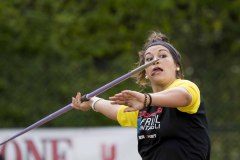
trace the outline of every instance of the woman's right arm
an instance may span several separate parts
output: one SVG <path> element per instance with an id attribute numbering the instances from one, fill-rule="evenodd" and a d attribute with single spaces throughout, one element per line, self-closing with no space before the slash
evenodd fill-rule
<path id="1" fill-rule="evenodd" d="M 81 102 L 81 94 L 79 91 L 76 96 L 72 98 L 72 104 L 73 108 L 83 111 L 87 111 L 91 109 L 92 105 L 94 105 L 93 107 L 96 112 L 100 112 L 101 113 L 107 117 L 113 120 L 117 121 L 117 114 L 119 109 L 121 105 L 115 105 L 111 104 L 111 101 L 103 99 L 99 99 L 98 97 L 92 97 L 89 101 L 83 102 Z"/>

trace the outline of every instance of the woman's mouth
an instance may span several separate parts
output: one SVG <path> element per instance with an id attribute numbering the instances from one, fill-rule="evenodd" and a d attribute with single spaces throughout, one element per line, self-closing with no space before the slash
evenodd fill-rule
<path id="1" fill-rule="evenodd" d="M 155 67 L 152 71 L 151 76 L 155 76 L 153 75 L 163 72 L 163 69 L 159 67 Z"/>

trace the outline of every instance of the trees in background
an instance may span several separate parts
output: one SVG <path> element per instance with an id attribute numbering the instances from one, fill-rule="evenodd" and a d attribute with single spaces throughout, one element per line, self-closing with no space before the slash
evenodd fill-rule
<path id="1" fill-rule="evenodd" d="M 238 0 L 227 1 L 221 0 L 216 2 L 210 1 L 165 0 L 159 1 L 135 1 L 119 0 L 111 1 L 107 0 L 101 1 L 64 1 L 48 0 L 34 1 L 27 0 L 21 1 L 11 1 L 0 2 L 0 93 L 0 127 L 25 127 L 68 104 L 71 102 L 71 97 L 75 95 L 77 91 L 87 93 L 107 83 L 134 68 L 138 58 L 137 52 L 141 49 L 144 42 L 150 31 L 155 30 L 161 31 L 169 37 L 171 42 L 182 54 L 185 77 L 192 80 L 199 85 L 207 108 L 211 131 L 229 131 L 235 133 L 239 128 L 240 119 L 237 112 L 240 104 L 239 98 L 240 66 L 240 49 L 239 10 L 240 4 Z M 95 112 L 85 112 L 71 111 L 44 125 L 46 127 L 68 127 L 118 125 Z M 128 80 L 100 95 L 106 98 L 124 89 L 141 90 L 132 80 Z"/>

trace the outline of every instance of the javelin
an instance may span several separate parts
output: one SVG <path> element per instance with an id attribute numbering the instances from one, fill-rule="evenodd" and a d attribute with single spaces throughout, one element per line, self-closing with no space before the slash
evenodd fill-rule
<path id="1" fill-rule="evenodd" d="M 159 60 L 160 59 L 155 59 L 145 64 L 140 66 L 124 75 L 112 81 L 88 94 L 82 96 L 81 101 L 87 101 L 91 99 L 92 97 L 96 96 L 105 91 L 111 88 L 121 82 L 127 79 L 133 75 L 143 70 L 152 64 Z M 2 145 L 10 141 L 27 132 L 42 125 L 55 118 L 72 109 L 72 104 L 69 104 L 64 107 L 51 114 L 40 120 L 29 126 L 13 136 L 6 140 L 1 143 L 0 145 Z"/>

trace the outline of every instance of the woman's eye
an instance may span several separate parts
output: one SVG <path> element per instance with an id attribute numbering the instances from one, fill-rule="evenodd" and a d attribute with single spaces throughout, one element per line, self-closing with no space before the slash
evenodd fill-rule
<path id="1" fill-rule="evenodd" d="M 148 57 L 144 60 L 147 62 L 149 62 L 154 59 L 152 57 Z"/>
<path id="2" fill-rule="evenodd" d="M 168 56 L 164 55 L 160 55 L 159 58 L 166 58 Z"/>

